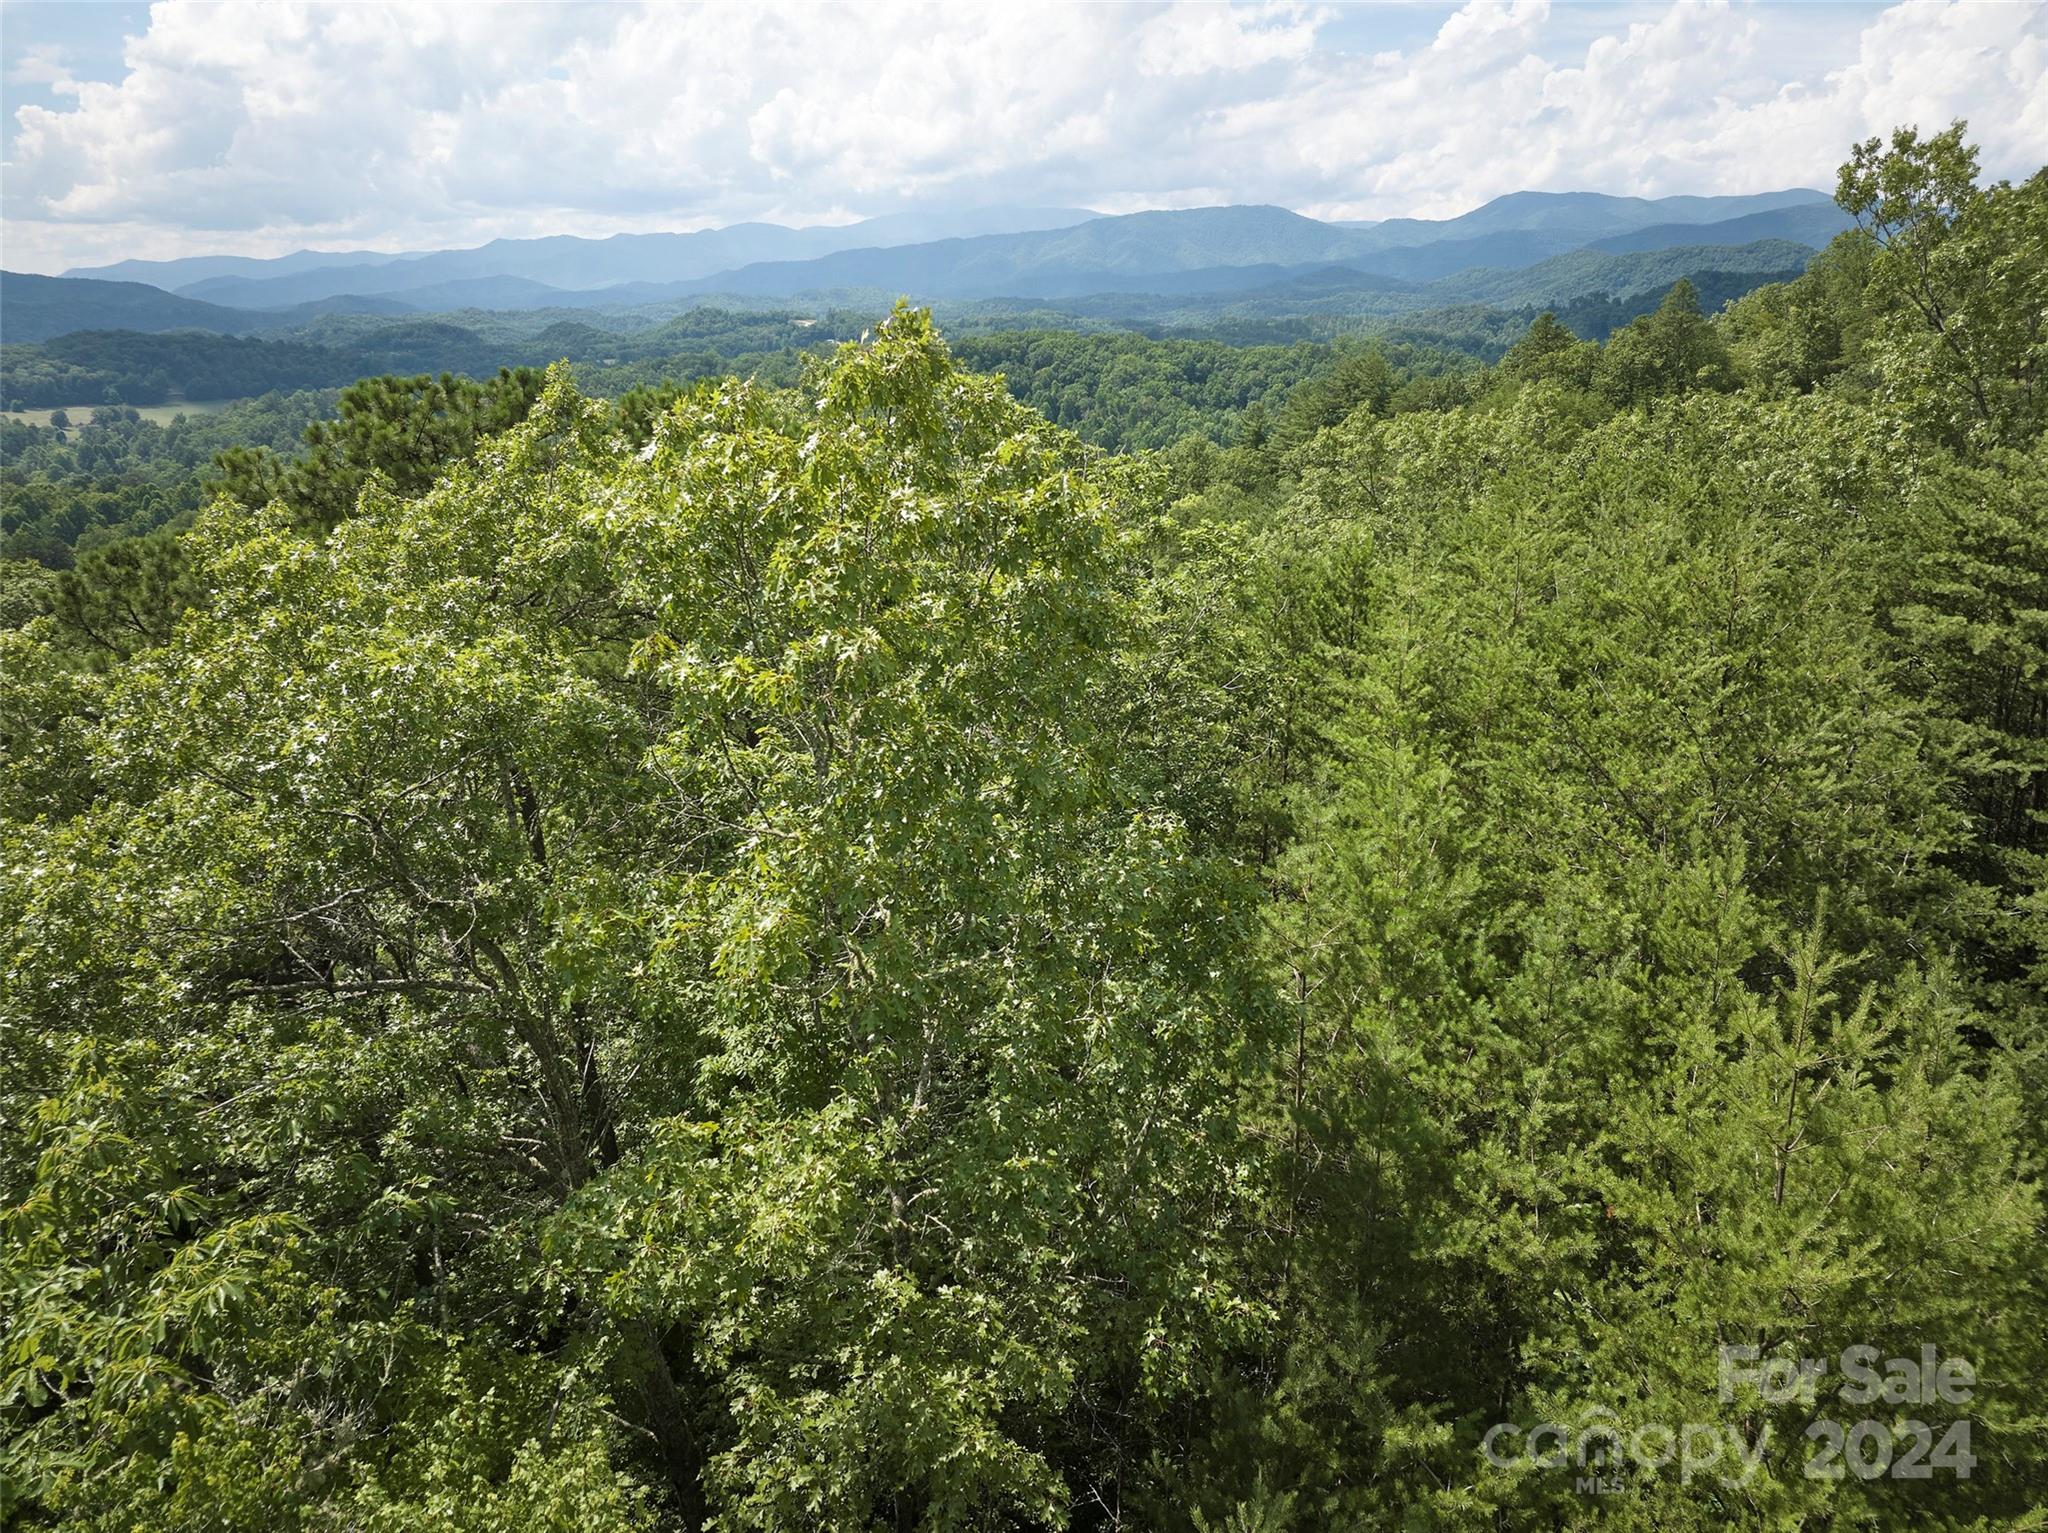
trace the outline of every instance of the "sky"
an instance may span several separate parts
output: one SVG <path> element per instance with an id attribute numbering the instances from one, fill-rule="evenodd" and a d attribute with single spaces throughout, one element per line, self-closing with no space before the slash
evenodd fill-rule
<path id="1" fill-rule="evenodd" d="M 499 236 L 693 229 L 748 220 L 823 224 L 928 206 L 1088 207 L 1106 212 L 1230 203 L 1277 203 L 1320 218 L 1447 217 L 1511 190 L 1590 190 L 1648 196 L 1831 186 L 1850 143 L 1908 122 L 1932 129 L 1967 116 L 1990 175 L 2025 176 L 2048 162 L 2048 4 L 2001 0 L 1805 3 L 1568 4 L 1539 0 L 1443 5 L 896 3 L 530 4 L 94 3 L 0 0 L 0 265 L 44 272 L 134 257 L 466 246 Z"/>

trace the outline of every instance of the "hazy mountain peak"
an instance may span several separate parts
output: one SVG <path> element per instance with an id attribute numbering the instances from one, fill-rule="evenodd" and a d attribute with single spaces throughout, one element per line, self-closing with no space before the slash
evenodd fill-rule
<path id="1" fill-rule="evenodd" d="M 1842 213 L 1819 191 L 1796 188 L 1753 196 L 1637 198 L 1590 192 L 1523 191 L 1504 195 L 1449 220 L 1392 219 L 1371 225 L 1329 223 L 1274 204 L 1230 204 L 1103 215 L 1072 208 L 990 208 L 900 212 L 855 224 L 798 228 L 759 223 L 693 232 L 501 238 L 473 248 L 408 254 L 299 252 L 271 263 L 230 257 L 127 265 L 179 274 L 215 271 L 170 293 L 106 280 L 47 279 L 62 290 L 10 280 L 10 328 L 22 339 L 96 328 L 272 330 L 324 312 L 379 313 L 622 307 L 730 296 L 750 300 L 908 294 L 923 300 L 1008 297 L 1036 301 L 1109 293 L 1198 294 L 1278 284 L 1282 293 L 1390 293 L 1471 273 L 1513 273 L 1573 254 L 1610 257 L 1683 247 L 1820 246 L 1846 224 Z M 1490 278 L 1479 285 L 1488 292 L 1520 290 Z M 1566 273 L 1607 268 L 1584 261 Z"/>

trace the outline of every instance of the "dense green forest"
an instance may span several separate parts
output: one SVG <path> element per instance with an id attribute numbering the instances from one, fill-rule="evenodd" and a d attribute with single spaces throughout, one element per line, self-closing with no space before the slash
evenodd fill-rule
<path id="1" fill-rule="evenodd" d="M 1285 447 L 1342 416 L 1366 386 L 1397 408 L 1436 406 L 1485 391 L 1480 364 L 1497 362 L 1536 316 L 1477 308 L 1428 313 L 1362 333 L 1300 319 L 1222 328 L 1217 338 L 1057 328 L 1071 317 L 984 308 L 963 311 L 958 353 L 973 369 L 1002 374 L 1015 397 L 1093 444 L 1121 451 L 1167 447 L 1201 438 L 1226 446 L 1243 434 L 1258 438 L 1276 420 Z M 184 524 L 222 482 L 212 463 L 222 451 L 241 446 L 290 453 L 305 430 L 335 407 L 336 390 L 264 396 L 209 418 L 195 416 L 162 431 L 134 419 L 134 406 L 98 406 L 53 431 L 0 421 L 0 557 L 64 566 L 78 553 L 117 538 Z M 447 358 L 455 375 L 490 377 L 490 357 L 518 357 L 520 369 L 575 358 L 578 386 L 603 395 L 654 394 L 706 378 L 735 375 L 777 387 L 797 384 L 805 364 L 873 322 L 873 316 L 838 311 L 809 323 L 797 314 L 697 310 L 626 334 L 558 321 L 538 325 L 510 315 L 479 317 Z M 341 317 L 326 337 L 349 362 L 323 365 L 312 376 L 355 378 L 357 364 L 431 362 L 432 352 L 392 354 L 388 329 Z M 1579 334 L 1604 337 L 1658 306 L 1592 293 L 1550 316 Z M 137 345 L 153 356 L 162 348 L 275 345 L 199 335 L 84 335 L 48 342 L 56 350 Z M 390 399 L 395 373 L 351 385 Z M 433 378 L 416 374 L 409 387 L 422 390 Z M 1718 306 L 1695 289 L 1701 307 Z"/>
<path id="2" fill-rule="evenodd" d="M 0 554 L 61 565 L 104 541 L 149 532 L 191 516 L 204 503 L 215 459 L 234 448 L 296 453 L 308 428 L 333 413 L 339 397 L 334 391 L 266 395 L 216 413 L 181 415 L 163 427 L 140 418 L 133 407 L 101 406 L 82 418 L 42 427 L 0 419 Z"/>
<path id="3" fill-rule="evenodd" d="M 348 390 L 269 395 L 211 416 L 190 416 L 163 429 L 135 419 L 133 407 L 106 406 L 56 429 L 0 421 L 0 554 L 60 567 L 96 545 L 186 521 L 225 481 L 216 459 L 238 447 L 292 457 L 307 432 L 338 406 L 345 421 L 374 422 L 403 444 L 387 461 L 425 464 L 422 489 L 439 463 L 435 422 L 478 387 L 457 376 L 381 376 L 355 381 Z M 974 368 L 1004 374 L 1015 397 L 1096 445 L 1125 450 L 1171 445 L 1193 435 L 1226 444 L 1238 434 L 1246 412 L 1295 422 L 1307 410 L 1338 419 L 1317 391 L 1362 366 L 1388 378 L 1432 379 L 1470 367 L 1473 357 L 1457 345 L 1400 340 L 1370 344 L 1351 338 L 1277 346 L 1249 346 L 1108 332 L 1027 329 L 978 333 L 963 344 L 963 356 Z M 766 385 L 796 385 L 808 358 L 831 349 L 831 339 L 801 349 L 785 345 L 790 321 L 698 312 L 649 332 L 628 354 L 576 367 L 579 386 L 633 403 L 635 413 L 693 381 L 736 374 Z M 539 357 L 574 341 L 553 325 L 520 348 Z M 691 333 L 724 344 L 678 354 L 672 346 Z M 861 322 L 843 315 L 822 329 L 858 336 Z M 525 377 L 528 404 L 539 375 L 524 367 L 500 375 Z M 352 502 L 357 485 L 340 481 L 333 492 Z"/>
<path id="4" fill-rule="evenodd" d="M 502 366 L 543 366 L 563 358 L 577 363 L 584 386 L 605 390 L 732 373 L 793 385 L 801 357 L 855 336 L 887 310 L 872 299 L 816 309 L 651 306 L 638 310 L 459 311 L 429 317 L 331 313 L 287 323 L 280 315 L 241 315 L 280 330 L 262 337 L 195 329 L 90 329 L 0 347 L 0 403 L 12 410 L 233 399 L 269 392 L 338 388 L 367 375 L 453 372 L 486 377 Z M 1807 252 L 1779 241 L 1762 267 L 1730 271 L 1711 268 L 1726 252 L 1685 248 L 1626 257 L 1639 286 L 1617 294 L 1601 289 L 1613 256 L 1590 251 L 1545 262 L 1540 277 L 1521 271 L 1482 273 L 1464 285 L 1486 298 L 1386 317 L 1361 301 L 1375 280 L 1347 270 L 1301 277 L 1255 293 L 1169 297 L 1123 294 L 1033 304 L 1019 299 L 959 301 L 941 306 L 940 316 L 955 336 L 1024 329 L 1137 333 L 1154 338 L 1268 344 L 1372 334 L 1390 341 L 1442 345 L 1492 359 L 1544 304 L 1580 334 L 1599 339 L 1649 310 L 1675 279 L 1692 280 L 1709 310 L 1803 266 Z M 76 284 L 98 292 L 121 284 Z"/>
<path id="5" fill-rule="evenodd" d="M 251 338 L 188 330 L 151 334 L 128 331 L 79 331 L 42 341 L 0 347 L 6 405 L 14 409 L 108 403 L 144 406 L 173 400 L 217 400 L 280 391 L 337 388 L 369 375 L 452 372 L 487 377 L 501 366 L 542 365 L 564 358 L 606 369 L 607 378 L 638 366 L 653 378 L 689 378 L 756 369 L 762 361 L 849 337 L 873 317 L 848 314 L 807 315 L 696 309 L 654 326 L 624 330 L 600 328 L 581 320 L 558 320 L 538 330 L 491 316 L 390 320 L 331 316 L 287 338 Z"/>
<path id="6" fill-rule="evenodd" d="M 1859 225 L 1798 277 L 1714 306 L 1683 280 L 1608 336 L 1537 315 L 1500 348 L 1387 335 L 1261 346 L 1009 327 L 948 342 L 908 306 L 825 350 L 738 343 L 699 373 L 398 375 L 179 423 L 7 428 L 7 508 L 24 520 L 0 632 L 1 1521 L 74 1530 L 1319 1529 L 2036 1528 L 2048 1495 L 2048 1280 L 2040 1181 L 2048 1139 L 2048 174 L 1985 186 L 1960 127 L 1857 146 L 1838 190 Z M 1846 1392 L 1855 1357 L 1912 1360 L 1911 1387 Z"/>

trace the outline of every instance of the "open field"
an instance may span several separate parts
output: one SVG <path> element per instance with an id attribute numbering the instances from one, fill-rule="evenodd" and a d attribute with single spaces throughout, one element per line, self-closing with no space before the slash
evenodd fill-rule
<path id="1" fill-rule="evenodd" d="M 209 400 L 134 407 L 142 418 L 160 425 L 166 425 L 179 415 L 201 415 L 219 413 L 242 400 Z M 48 426 L 53 415 L 60 412 L 65 414 L 74 427 L 90 422 L 93 411 L 101 406 L 85 404 L 47 408 L 0 412 L 4 418 L 38 426 Z"/>

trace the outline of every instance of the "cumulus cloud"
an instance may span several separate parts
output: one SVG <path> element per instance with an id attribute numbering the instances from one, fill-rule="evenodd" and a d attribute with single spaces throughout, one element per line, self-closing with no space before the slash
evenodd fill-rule
<path id="1" fill-rule="evenodd" d="M 1196 76 L 1217 73 L 1235 73 L 1278 61 L 1303 62 L 1313 53 L 1320 18 L 1294 5 L 1268 5 L 1253 7 L 1182 2 L 1145 21 L 1137 31 L 1136 63 L 1140 72 L 1147 75 Z"/>
<path id="2" fill-rule="evenodd" d="M 61 48 L 51 44 L 34 44 L 24 49 L 19 60 L 7 68 L 5 76 L 7 84 L 42 86 L 61 93 L 71 85 L 71 71 Z"/>
<path id="3" fill-rule="evenodd" d="M 18 78 L 62 82 L 62 99 L 13 107 L 3 195 L 9 265 L 47 268 L 120 256 L 365 244 L 394 248 L 472 242 L 499 234 L 689 228 L 750 218 L 835 220 L 942 200 L 1128 208 L 1219 201 L 1277 202 L 1327 216 L 1446 215 L 1508 190 L 1585 188 L 1648 195 L 1827 183 L 1848 142 L 1911 120 L 1930 127 L 1967 115 L 1993 172 L 2024 175 L 2048 159 L 2048 11 L 2032 5 L 1916 0 L 1885 10 L 1682 3 L 1664 8 L 1571 8 L 1544 0 L 1473 0 L 1418 33 L 1414 10 L 1370 13 L 1284 3 L 1237 6 L 867 5 L 333 5 L 159 0 L 106 81 L 72 79 L 54 51 L 25 48 Z"/>

